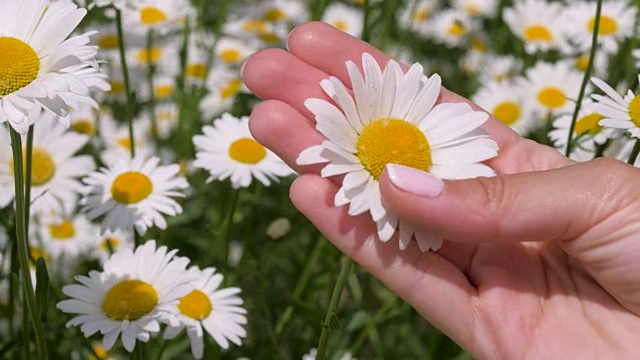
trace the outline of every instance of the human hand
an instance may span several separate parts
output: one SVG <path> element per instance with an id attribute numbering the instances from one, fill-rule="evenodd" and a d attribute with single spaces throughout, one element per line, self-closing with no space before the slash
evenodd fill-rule
<path id="1" fill-rule="evenodd" d="M 373 47 L 322 23 L 310 23 L 293 30 L 288 42 L 288 50 L 268 49 L 255 54 L 244 64 L 243 75 L 247 86 L 265 101 L 257 106 L 251 116 L 250 125 L 254 136 L 302 174 L 294 183 L 290 193 L 293 203 L 339 248 L 363 266 L 475 357 L 495 359 L 546 358 L 640 358 L 640 316 L 640 194 L 634 187 L 640 180 L 640 170 L 615 160 L 599 159 L 576 165 L 553 149 L 522 138 L 491 117 L 483 127 L 499 145 L 499 156 L 487 162 L 497 173 L 497 177 L 440 182 L 425 173 L 400 171 L 392 182 L 386 170 L 380 179 L 381 192 L 388 207 L 402 219 L 417 227 L 445 237 L 446 241 L 440 251 L 421 253 L 414 243 L 401 252 L 393 239 L 385 244 L 378 240 L 375 225 L 368 214 L 350 217 L 345 207 L 335 207 L 333 198 L 339 187 L 336 182 L 319 176 L 321 165 L 297 166 L 296 159 L 301 151 L 325 140 L 315 129 L 313 116 L 302 104 L 308 98 L 328 99 L 318 84 L 324 79 L 334 75 L 349 87 L 345 61 L 351 60 L 358 64 L 362 53 L 367 51 L 383 66 L 389 58 Z M 433 197 L 415 195 L 422 190 L 409 186 L 415 178 L 426 178 L 433 187 L 426 192 Z M 439 102 L 469 102 L 462 97 L 443 89 Z"/>

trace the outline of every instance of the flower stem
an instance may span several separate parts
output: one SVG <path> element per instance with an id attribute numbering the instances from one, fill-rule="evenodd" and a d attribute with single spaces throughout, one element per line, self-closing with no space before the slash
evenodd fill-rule
<path id="1" fill-rule="evenodd" d="M 295 300 L 299 300 L 313 274 L 313 270 L 322 252 L 323 247 L 326 243 L 322 238 L 317 241 L 310 254 L 305 261 L 305 266 L 293 292 L 292 297 Z M 289 305 L 279 319 L 275 329 L 276 335 L 280 335 L 293 314 L 294 307 L 293 305 Z"/>
<path id="2" fill-rule="evenodd" d="M 589 81 L 592 70 L 597 48 L 597 41 L 601 15 L 602 4 L 602 0 L 597 0 L 596 12 L 594 21 L 591 46 L 588 63 L 583 78 L 579 93 L 574 110 L 571 123 L 569 128 L 567 144 L 565 156 L 569 157 L 572 149 L 572 139 L 577 119 L 582 103 L 586 87 Z"/>
<path id="3" fill-rule="evenodd" d="M 20 269 L 22 277 L 23 290 L 26 302 L 26 310 L 34 329 L 36 343 L 37 357 L 40 360 L 47 359 L 46 341 L 42 322 L 36 302 L 29 264 L 27 220 L 29 215 L 25 200 L 25 179 L 23 170 L 26 170 L 28 178 L 32 169 L 28 168 L 24 169 L 23 165 L 22 140 L 20 134 L 16 132 L 13 128 L 10 128 L 10 132 L 13 157 L 16 210 L 16 239 Z"/>
<path id="4" fill-rule="evenodd" d="M 628 159 L 627 163 L 631 165 L 634 165 L 638 156 L 638 155 L 640 152 L 640 139 L 637 139 L 630 155 Z"/>
<path id="5" fill-rule="evenodd" d="M 336 314 L 337 309 L 343 290 L 345 286 L 354 261 L 350 257 L 346 256 L 343 256 L 342 267 L 332 293 L 328 309 L 322 326 L 323 326 L 317 350 L 316 360 L 317 359 L 323 360 L 325 358 L 326 348 L 328 341 L 328 337 L 331 330 L 331 320 Z"/>
<path id="6" fill-rule="evenodd" d="M 125 44 L 121 10 L 114 8 L 116 13 L 117 34 L 118 38 L 118 44 L 122 70 L 123 74 L 124 88 L 126 96 L 125 120 L 128 124 L 129 130 L 130 146 L 131 158 L 135 157 L 135 141 L 133 125 L 133 112 L 134 102 L 133 95 L 131 91 L 129 73 L 126 57 L 125 48 Z"/>
<path id="7" fill-rule="evenodd" d="M 154 142 L 156 150 L 157 150 L 160 144 L 160 140 L 158 132 L 157 116 L 156 111 L 156 104 L 154 80 L 155 66 L 153 62 L 151 54 L 152 54 L 154 39 L 154 33 L 153 29 L 150 29 L 147 34 L 147 40 L 146 44 L 147 54 L 147 79 L 149 90 L 149 114 L 151 122 L 151 132 Z"/>
<path id="8" fill-rule="evenodd" d="M 369 25 L 370 13 L 370 7 L 369 0 L 364 0 L 363 3 L 363 22 L 361 34 L 361 39 L 366 42 L 370 42 L 370 29 Z"/>
<path id="9" fill-rule="evenodd" d="M 227 214 L 225 220 L 223 227 L 224 231 L 221 237 L 224 243 L 223 250 L 223 259 L 222 268 L 224 269 L 224 273 L 226 274 L 226 270 L 229 266 L 228 261 L 229 252 L 230 248 L 230 242 L 231 230 L 233 223 L 233 216 L 235 212 L 238 203 L 239 195 L 241 191 L 240 189 L 235 189 L 233 195 L 232 201 Z"/>

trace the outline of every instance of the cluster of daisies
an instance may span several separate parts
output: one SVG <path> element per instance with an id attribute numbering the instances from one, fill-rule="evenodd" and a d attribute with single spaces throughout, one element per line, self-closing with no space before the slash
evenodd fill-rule
<path id="1" fill-rule="evenodd" d="M 542 132 L 559 151 L 566 153 L 568 146 L 571 159 L 585 161 L 604 154 L 627 161 L 631 148 L 628 135 L 634 136 L 633 90 L 636 74 L 628 71 L 615 77 L 616 83 L 610 85 L 601 79 L 607 76 L 613 64 L 629 58 L 629 47 L 634 47 L 639 8 L 629 0 L 606 1 L 602 3 L 600 18 L 596 21 L 596 1 L 578 1 L 562 2 L 542 0 L 515 0 L 503 6 L 496 0 L 456 0 L 444 4 L 437 2 L 419 0 L 404 12 L 402 26 L 418 36 L 453 49 L 465 50 L 455 66 L 478 79 L 479 88 L 466 95 L 498 119 L 525 137 Z M 585 87 L 586 96 L 577 104 L 585 72 L 589 66 L 594 79 Z M 597 25 L 597 36 L 595 57 L 589 62 L 593 35 Z M 414 60 L 414 54 L 404 48 L 401 53 L 403 59 Z M 486 28 L 491 28 L 493 32 L 508 31 L 509 36 L 495 37 Z M 633 56 L 640 56 L 639 49 L 632 51 Z M 573 113 L 577 106 L 580 110 L 575 117 Z"/>
<path id="2" fill-rule="evenodd" d="M 289 31 L 311 17 L 304 2 L 293 0 L 258 1 L 250 7 L 229 7 L 223 21 L 211 22 L 207 0 L 197 10 L 189 0 L 24 0 L 0 2 L 0 227 L 0 309 L 11 302 L 7 299 L 11 268 L 11 250 L 16 176 L 11 139 L 21 139 L 23 153 L 31 156 L 29 239 L 30 258 L 45 258 L 50 273 L 67 284 L 73 275 L 78 283 L 62 287 L 69 299 L 58 302 L 57 309 L 76 315 L 67 325 L 78 326 L 86 337 L 100 333 L 107 351 L 120 339 L 125 350 L 132 352 L 137 341 L 148 342 L 155 333 L 171 340 L 186 330 L 194 357 L 203 357 L 205 331 L 222 349 L 243 341 L 247 319 L 238 287 L 222 288 L 223 275 L 210 267 L 202 269 L 153 240 L 135 244 L 152 229 L 166 230 L 182 211 L 194 190 L 214 181 L 226 181 L 232 189 L 248 188 L 257 182 L 267 187 L 294 173 L 281 159 L 253 139 L 249 131 L 247 115 L 255 100 L 241 81 L 240 68 L 247 56 L 264 47 L 283 46 Z M 498 145 L 480 128 L 490 114 L 524 136 L 543 132 L 551 144 L 580 162 L 604 155 L 627 160 L 640 133 L 640 101 L 635 94 L 636 77 L 617 76 L 613 85 L 604 80 L 613 64 L 633 48 L 639 9 L 627 0 L 604 1 L 598 23 L 595 1 L 514 0 L 505 5 L 496 0 L 398 1 L 397 26 L 403 33 L 464 54 L 447 62 L 478 80 L 478 89 L 466 95 L 488 112 L 477 111 L 464 103 L 437 103 L 441 90 L 441 79 L 429 58 L 419 65 L 424 49 L 390 46 L 385 50 L 412 66 L 406 70 L 395 60 L 381 67 L 369 54 L 346 65 L 351 87 L 332 77 L 319 84 L 331 101 L 309 98 L 304 104 L 316 118 L 316 129 L 328 140 L 299 154 L 298 164 L 325 164 L 321 176 L 342 176 L 342 184 L 334 200 L 337 206 L 348 206 L 349 215 L 369 214 L 383 242 L 397 236 L 400 250 L 415 242 L 421 251 L 438 250 L 443 240 L 399 220 L 382 201 L 377 180 L 389 162 L 424 170 L 446 180 L 495 175 L 483 162 L 497 155 Z M 365 5 L 384 9 L 381 1 L 330 1 L 321 10 L 321 20 L 357 37 L 362 35 Z M 0 318 L 0 335 L 11 333 L 21 320 L 19 311 Z M 276 239 L 291 229 L 287 218 L 277 219 L 266 233 Z M 92 261 L 101 267 L 85 276 L 75 274 L 76 265 Z M 577 102 L 587 67 L 594 73 L 581 104 Z M 198 170 L 208 173 L 207 183 L 189 183 Z M 593 31 L 598 33 L 595 57 L 589 62 Z M 499 44 L 488 30 L 505 34 Z M 640 48 L 632 52 L 640 58 Z"/>
<path id="3" fill-rule="evenodd" d="M 300 7 L 263 7 L 256 22 L 245 21 L 242 25 L 229 21 L 220 35 L 200 27 L 197 12 L 189 1 L 167 0 L 73 2 L 69 0 L 0 1 L 0 52 L 0 154 L 0 307 L 18 305 L 7 297 L 12 266 L 11 253 L 15 183 L 12 135 L 20 137 L 23 155 L 31 155 L 29 238 L 30 259 L 44 258 L 50 274 L 67 283 L 80 265 L 97 262 L 102 270 L 74 278 L 81 284 L 64 286 L 63 292 L 73 299 L 57 303 L 60 310 L 78 315 L 67 326 L 79 326 L 87 337 L 99 332 L 108 351 L 120 337 L 125 350 L 131 352 L 137 340 L 146 342 L 165 325 L 164 338 L 172 339 L 186 329 L 195 358 L 203 357 L 203 337 L 208 333 L 222 349 L 242 342 L 247 320 L 238 288 L 221 288 L 223 275 L 210 268 L 187 267 L 189 260 L 150 240 L 134 246 L 150 228 L 167 229 L 172 217 L 181 214 L 192 185 L 186 179 L 199 168 L 209 172 L 209 181 L 229 181 L 232 188 L 248 187 L 256 180 L 267 186 L 294 172 L 277 157 L 253 139 L 248 129 L 248 117 L 235 117 L 227 112 L 244 89 L 239 74 L 240 63 L 254 50 L 281 41 L 296 21 L 303 21 Z M 186 132 L 192 139 L 195 155 L 177 154 L 175 141 Z M 198 98 L 197 114 L 178 124 L 190 105 L 178 104 L 178 89 L 184 98 Z M 0 334 L 11 334 L 22 320 L 14 308 L 15 320 L 0 316 Z M 98 24 L 79 26 L 88 13 L 109 19 Z M 283 234 L 281 225 L 270 231 L 277 237 Z M 119 36 L 116 23 L 120 21 L 124 32 Z M 126 105 L 133 99 L 135 107 Z"/>

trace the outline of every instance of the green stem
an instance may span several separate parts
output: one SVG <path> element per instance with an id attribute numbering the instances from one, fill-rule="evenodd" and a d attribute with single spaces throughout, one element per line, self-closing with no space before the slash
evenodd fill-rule
<path id="1" fill-rule="evenodd" d="M 131 153 L 131 157 L 135 158 L 135 139 L 133 125 L 133 113 L 134 99 L 131 90 L 129 72 L 127 64 L 125 49 L 125 43 L 121 10 L 114 8 L 116 15 L 117 33 L 120 59 L 123 74 L 124 88 L 126 95 L 125 122 L 128 122 Z"/>
<path id="2" fill-rule="evenodd" d="M 353 260 L 349 257 L 345 255 L 343 259 L 342 267 L 332 293 L 328 309 L 322 326 L 323 326 L 317 350 L 317 354 L 316 359 L 325 360 L 326 347 L 328 343 L 328 339 L 331 328 L 331 319 L 335 316 L 339 302 L 353 264 Z"/>
<path id="3" fill-rule="evenodd" d="M 370 9 L 369 0 L 363 0 L 363 22 L 362 26 L 361 39 L 366 42 L 369 42 L 370 38 L 370 28 L 368 25 L 370 21 Z"/>
<path id="4" fill-rule="evenodd" d="M 153 29 L 150 29 L 147 34 L 146 44 L 147 54 L 147 81 L 149 89 L 149 100 L 151 127 L 151 132 L 154 142 L 156 151 L 160 144 L 160 137 L 159 137 L 157 120 L 155 90 L 154 81 L 155 65 L 152 60 L 151 56 L 154 42 L 154 33 Z"/>
<path id="5" fill-rule="evenodd" d="M 223 229 L 225 229 L 221 237 L 224 245 L 223 248 L 223 261 L 222 265 L 223 273 L 225 275 L 229 265 L 228 260 L 230 246 L 230 242 L 231 230 L 233 223 L 233 216 L 235 212 L 238 203 L 239 195 L 241 191 L 240 189 L 235 189 L 233 195 L 232 201 L 228 212 L 226 216 Z"/>
<path id="6" fill-rule="evenodd" d="M 597 48 L 597 41 L 601 15 L 602 4 L 602 0 L 597 0 L 595 19 L 593 29 L 591 46 L 588 63 L 583 78 L 576 104 L 573 114 L 571 123 L 569 128 L 567 144 L 565 156 L 569 157 L 573 145 L 572 140 L 578 114 L 580 110 L 586 87 L 589 81 Z"/>
<path id="7" fill-rule="evenodd" d="M 634 165 L 638 156 L 638 155 L 640 152 L 640 139 L 637 139 L 630 155 L 628 159 L 627 163 L 631 165 Z"/>
<path id="8" fill-rule="evenodd" d="M 313 274 L 313 270 L 319 259 L 322 252 L 323 245 L 326 244 L 322 237 L 316 243 L 310 254 L 305 261 L 305 266 L 293 292 L 292 299 L 299 300 Z M 275 329 L 275 334 L 280 335 L 286 325 L 290 320 L 294 309 L 293 305 L 289 305 L 279 319 Z"/>
<path id="9" fill-rule="evenodd" d="M 27 134 L 26 160 L 25 189 L 25 211 L 27 215 L 25 221 L 25 229 L 29 229 L 31 194 L 32 172 L 33 152 L 34 125 L 31 125 Z"/>
<path id="10" fill-rule="evenodd" d="M 36 343 L 37 356 L 39 360 L 47 359 L 46 341 L 43 326 L 36 303 L 34 290 L 29 265 L 28 238 L 27 219 L 29 215 L 27 212 L 28 208 L 25 203 L 25 178 L 23 173 L 22 144 L 21 136 L 12 128 L 10 128 L 11 144 L 12 146 L 14 165 L 15 199 L 16 205 L 16 239 L 19 263 L 22 277 L 22 281 L 26 305 L 25 309 L 29 314 L 29 319 L 33 326 L 35 335 Z M 27 174 L 32 170 L 27 168 Z"/>

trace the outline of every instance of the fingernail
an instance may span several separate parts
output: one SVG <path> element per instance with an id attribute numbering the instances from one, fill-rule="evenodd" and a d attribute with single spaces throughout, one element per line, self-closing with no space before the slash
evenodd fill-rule
<path id="1" fill-rule="evenodd" d="M 254 54 L 251 54 L 245 59 L 241 66 L 240 71 L 240 75 L 243 80 L 244 78 L 244 73 L 245 67 L 246 65 L 253 55 Z"/>
<path id="2" fill-rule="evenodd" d="M 422 197 L 431 198 L 435 198 L 442 194 L 445 185 L 443 181 L 427 172 L 422 171 L 417 169 L 396 164 L 387 164 L 386 167 L 387 172 L 392 183 L 398 188 L 405 191 Z"/>

